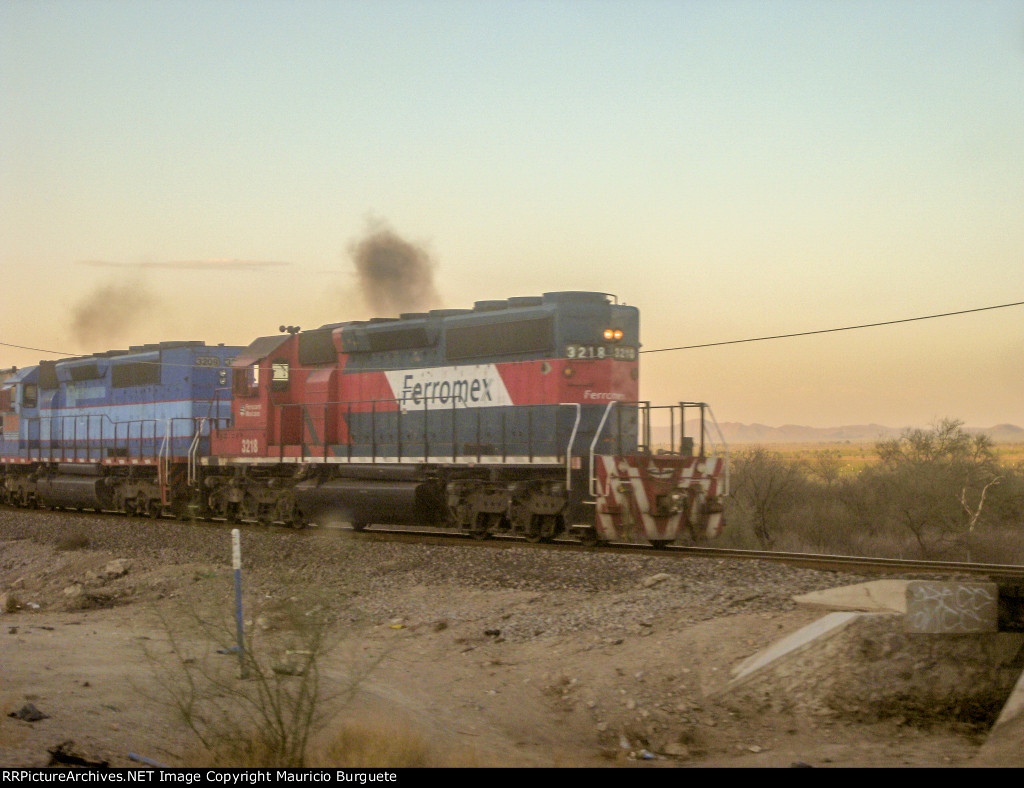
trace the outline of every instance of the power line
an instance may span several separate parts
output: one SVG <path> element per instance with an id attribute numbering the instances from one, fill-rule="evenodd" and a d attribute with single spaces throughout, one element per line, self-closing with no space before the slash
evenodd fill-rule
<path id="1" fill-rule="evenodd" d="M 61 355 L 69 357 L 75 357 L 76 354 L 65 353 L 60 351 L 55 351 L 47 349 L 25 346 L 15 344 L 0 342 L 0 346 L 8 347 L 17 349 L 28 350 L 54 355 Z"/>
<path id="2" fill-rule="evenodd" d="M 640 353 L 655 353 L 694 349 L 806 336 L 884 326 L 975 313 L 1024 305 L 1024 301 L 1010 303 L 922 316 L 808 331 L 706 343 L 693 345 L 641 350 Z M 83 360 L 89 356 L 0 342 L 0 346 L 33 351 Z M 360 371 L 380 371 L 375 369 L 367 368 Z M 305 368 L 293 367 L 293 371 L 300 371 Z M 193 365 L 167 365 L 189 367 Z"/>
<path id="3" fill-rule="evenodd" d="M 703 348 L 727 345 L 797 337 L 883 326 L 973 313 L 1024 305 L 1023 301 L 1017 302 L 923 316 L 833 328 L 733 340 L 674 347 L 644 350 L 639 353 L 654 353 Z"/>

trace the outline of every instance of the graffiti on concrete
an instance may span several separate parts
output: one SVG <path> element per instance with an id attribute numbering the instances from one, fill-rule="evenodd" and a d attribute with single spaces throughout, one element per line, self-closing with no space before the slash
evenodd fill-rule
<path id="1" fill-rule="evenodd" d="M 908 631 L 920 633 L 966 633 L 995 632 L 997 627 L 998 587 L 993 583 L 913 581 L 907 584 L 907 604 L 906 621 Z"/>

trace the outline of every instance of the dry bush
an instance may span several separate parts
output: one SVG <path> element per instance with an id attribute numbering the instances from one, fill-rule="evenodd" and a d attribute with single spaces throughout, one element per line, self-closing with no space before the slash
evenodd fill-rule
<path id="1" fill-rule="evenodd" d="M 500 764 L 483 761 L 475 751 L 453 745 L 442 745 L 432 741 L 410 722 L 390 717 L 347 719 L 329 735 L 315 757 L 319 765 L 363 768 L 486 767 Z"/>
<path id="2" fill-rule="evenodd" d="M 91 544 L 89 537 L 83 530 L 76 530 L 65 535 L 56 541 L 55 545 L 55 549 L 59 551 L 72 551 L 85 550 L 89 548 Z"/>
<path id="3" fill-rule="evenodd" d="M 252 618 L 262 624 L 247 626 L 241 653 L 237 650 L 236 623 L 229 611 L 202 611 L 197 607 L 155 613 L 166 636 L 167 651 L 158 655 L 151 646 L 145 652 L 153 670 L 155 688 L 139 689 L 148 698 L 170 708 L 198 742 L 201 749 L 190 758 L 196 765 L 232 767 L 307 767 L 313 737 L 341 711 L 383 656 L 344 659 L 339 669 L 325 673 L 325 660 L 342 644 L 328 606 L 294 597 L 252 612 Z"/>
<path id="4" fill-rule="evenodd" d="M 778 533 L 791 509 L 801 501 L 801 495 L 805 482 L 802 463 L 790 461 L 760 445 L 740 452 L 733 461 L 731 509 L 727 514 L 727 521 L 742 523 L 752 531 L 762 549 L 768 549 L 774 546 Z"/>
<path id="5" fill-rule="evenodd" d="M 877 461 L 851 473 L 841 466 L 842 457 L 834 450 L 817 451 L 808 458 L 793 458 L 756 446 L 741 452 L 734 463 L 734 496 L 728 501 L 723 545 L 747 548 L 771 547 L 787 551 L 904 558 L 936 558 L 1024 564 L 1024 463 L 1000 463 L 991 441 L 985 435 L 969 435 L 955 419 L 944 419 L 929 430 L 907 430 L 901 437 L 876 443 Z"/>

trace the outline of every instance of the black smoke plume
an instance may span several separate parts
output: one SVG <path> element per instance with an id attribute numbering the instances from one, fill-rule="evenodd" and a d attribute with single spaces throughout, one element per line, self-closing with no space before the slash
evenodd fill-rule
<path id="1" fill-rule="evenodd" d="M 73 306 L 71 314 L 71 328 L 78 344 L 84 348 L 101 344 L 118 342 L 131 336 L 131 331 L 146 319 L 157 300 L 146 288 L 141 281 L 130 281 L 119 283 L 110 283 L 100 286 Z"/>
<path id="2" fill-rule="evenodd" d="M 390 316 L 405 312 L 425 311 L 441 304 L 433 280 L 435 264 L 425 249 L 403 239 L 387 226 L 378 222 L 371 225 L 363 238 L 353 243 L 350 249 L 355 264 L 362 295 L 368 307 L 378 316 Z"/>

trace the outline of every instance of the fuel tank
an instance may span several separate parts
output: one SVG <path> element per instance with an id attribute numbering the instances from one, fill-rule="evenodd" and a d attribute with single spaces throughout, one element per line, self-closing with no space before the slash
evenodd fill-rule
<path id="1" fill-rule="evenodd" d="M 404 525 L 425 524 L 444 519 L 445 507 L 443 494 L 430 482 L 393 479 L 347 479 L 311 480 L 298 483 L 294 489 L 296 505 L 305 517 L 313 520 L 332 515 L 353 523 L 374 523 Z"/>
<path id="2" fill-rule="evenodd" d="M 101 476 L 60 474 L 55 476 L 38 480 L 36 484 L 37 493 L 41 502 L 47 505 L 74 508 L 87 508 L 106 509 L 112 507 L 112 497 Z"/>

